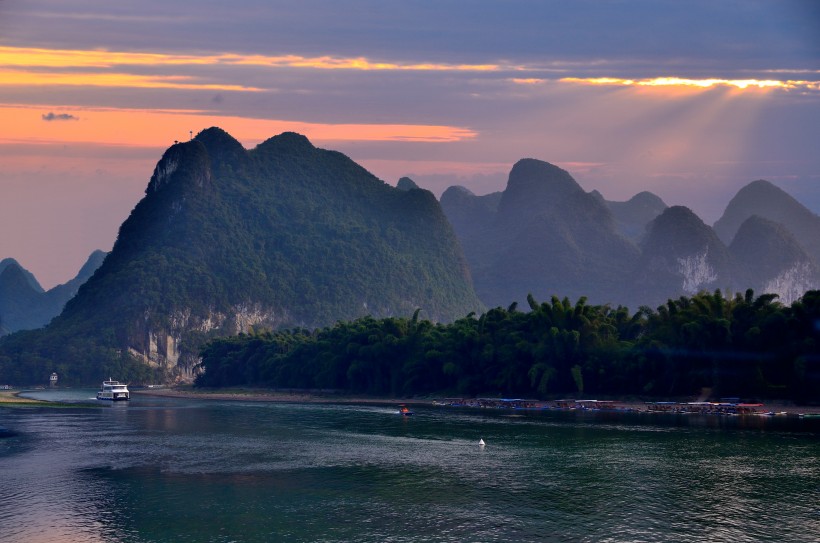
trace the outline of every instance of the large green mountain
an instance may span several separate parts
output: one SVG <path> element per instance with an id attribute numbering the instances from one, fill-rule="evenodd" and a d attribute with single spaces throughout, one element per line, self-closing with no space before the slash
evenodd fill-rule
<path id="1" fill-rule="evenodd" d="M 412 314 L 417 307 L 431 320 L 449 321 L 483 307 L 473 291 L 467 266 L 453 232 L 433 194 L 423 189 L 398 190 L 384 183 L 341 153 L 316 148 L 303 136 L 288 132 L 272 138 L 250 151 L 219 128 L 209 128 L 190 141 L 171 146 L 158 163 L 143 198 L 122 225 L 114 248 L 97 273 L 87 282 L 58 318 L 39 335 L 13 336 L 0 345 L 0 371 L 4 353 L 8 365 L 32 355 L 44 360 L 68 360 L 64 349 L 87 350 L 100 359 L 87 366 L 63 364 L 61 382 L 95 382 L 113 372 L 122 378 L 152 379 L 144 369 L 151 366 L 153 373 L 190 377 L 201 346 L 208 337 L 245 332 L 251 327 L 317 327 L 366 315 L 378 317 Z"/>

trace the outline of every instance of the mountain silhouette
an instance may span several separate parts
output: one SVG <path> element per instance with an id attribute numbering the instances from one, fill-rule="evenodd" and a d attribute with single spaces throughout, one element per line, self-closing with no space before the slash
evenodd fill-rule
<path id="1" fill-rule="evenodd" d="M 506 305 L 513 301 L 524 301 L 529 293 L 541 299 L 556 295 L 574 298 L 585 296 L 598 303 L 612 302 L 638 257 L 636 246 L 618 234 L 611 211 L 600 199 L 584 191 L 567 171 L 548 163 L 533 159 L 522 159 L 512 167 L 506 189 L 498 196 L 476 197 L 466 189 L 450 187 L 442 196 L 442 205 L 459 236 L 470 264 L 476 290 L 483 301 L 489 306 Z"/>
<path id="2" fill-rule="evenodd" d="M 61 312 L 67 301 L 75 295 L 82 284 L 86 282 L 101 264 L 107 253 L 95 250 L 89 257 L 77 275 L 72 279 L 47 291 L 42 289 L 34 276 L 13 259 L 5 259 L 0 267 L 0 319 L 4 331 L 0 335 L 4 335 L 15 331 L 34 329 L 44 326 Z"/>
<path id="3" fill-rule="evenodd" d="M 757 180 L 745 186 L 732 198 L 722 216 L 714 225 L 715 231 L 725 244 L 731 243 L 742 223 L 754 215 L 780 224 L 790 231 L 799 244 L 803 247 L 816 263 L 820 263 L 820 218 L 783 190 L 769 182 L 764 180 Z"/>
<path id="4" fill-rule="evenodd" d="M 0 261 L 0 274 L 10 265 L 16 265 L 21 269 L 28 283 L 34 291 L 41 293 L 45 291 L 44 290 L 33 274 L 24 268 L 13 258 L 5 258 Z"/>
<path id="5" fill-rule="evenodd" d="M 643 191 L 624 202 L 612 201 L 605 201 L 613 215 L 617 229 L 626 238 L 636 243 L 640 242 L 646 233 L 650 223 L 668 207 L 662 199 L 651 192 Z"/>

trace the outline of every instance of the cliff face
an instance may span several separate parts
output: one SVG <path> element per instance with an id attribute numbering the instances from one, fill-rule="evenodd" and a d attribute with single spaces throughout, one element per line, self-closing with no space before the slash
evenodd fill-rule
<path id="1" fill-rule="evenodd" d="M 209 339 L 264 328 L 319 327 L 367 315 L 378 317 L 411 315 L 418 307 L 431 320 L 448 321 L 484 308 L 473 291 L 468 268 L 452 229 L 433 195 L 403 182 L 403 191 L 389 186 L 340 153 L 315 148 L 304 136 L 285 132 L 248 151 L 224 131 L 214 128 L 201 132 L 193 141 L 172 145 L 157 164 L 143 198 L 123 224 L 110 256 L 38 341 L 46 345 L 70 329 L 72 337 L 88 338 L 89 347 L 106 349 L 111 364 L 126 353 L 158 372 L 182 379 L 191 378 L 202 345 Z"/>

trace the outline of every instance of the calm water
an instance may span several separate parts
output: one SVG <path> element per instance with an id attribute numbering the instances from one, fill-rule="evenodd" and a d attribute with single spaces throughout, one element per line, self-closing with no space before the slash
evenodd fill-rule
<path id="1" fill-rule="evenodd" d="M 0 439 L 0 540 L 7 542 L 229 542 L 286 541 L 333 542 L 476 541 L 615 542 L 671 541 L 680 542 L 820 542 L 820 422 L 761 418 L 675 417 L 557 412 L 523 414 L 420 407 L 413 418 L 400 418 L 393 407 L 277 404 L 158 399 L 135 395 L 131 403 L 73 409 L 0 409 L 0 424 L 18 435 Z M 81 399 L 94 397 L 90 391 L 39 393 Z"/>

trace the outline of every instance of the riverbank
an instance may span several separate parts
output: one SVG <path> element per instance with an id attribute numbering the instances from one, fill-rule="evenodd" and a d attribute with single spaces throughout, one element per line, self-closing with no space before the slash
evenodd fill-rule
<path id="1" fill-rule="evenodd" d="M 433 405 L 433 400 L 384 398 L 367 397 L 330 393 L 290 391 L 278 391 L 266 389 L 195 389 L 188 387 L 175 387 L 171 388 L 132 389 L 130 394 L 162 397 L 219 400 L 226 401 L 301 403 L 354 404 Z"/>
<path id="2" fill-rule="evenodd" d="M 504 405 L 452 404 L 447 404 L 435 399 L 411 399 L 379 398 L 317 392 L 285 391 L 277 391 L 266 389 L 248 389 L 244 388 L 228 389 L 196 389 L 188 387 L 176 387 L 156 389 L 132 389 L 131 394 L 166 397 L 228 401 L 302 403 L 352 404 L 429 405 L 481 407 L 504 409 Z M 760 404 L 756 409 L 757 414 L 773 413 L 791 415 L 820 415 L 820 406 L 797 406 L 793 404 L 777 402 Z M 647 402 L 631 400 L 609 402 L 607 409 L 627 411 L 652 412 Z M 542 401 L 529 408 L 550 408 L 569 409 L 569 407 L 559 407 L 550 401 Z M 585 407 L 590 410 L 595 407 Z"/>

